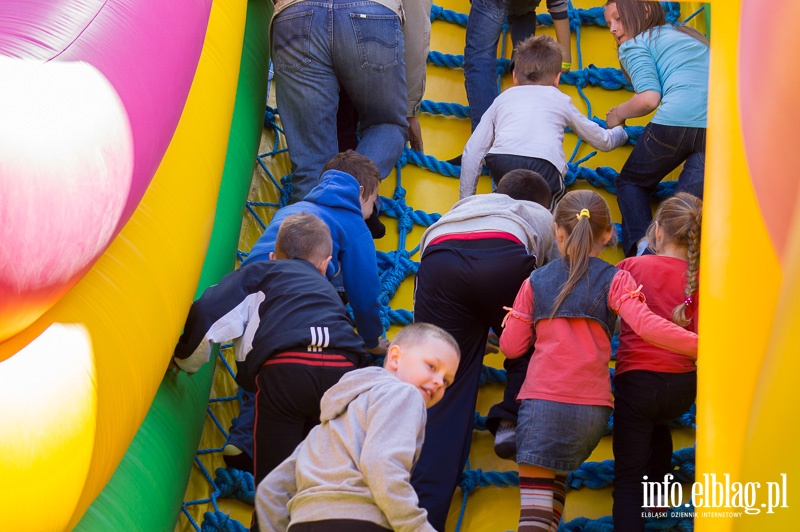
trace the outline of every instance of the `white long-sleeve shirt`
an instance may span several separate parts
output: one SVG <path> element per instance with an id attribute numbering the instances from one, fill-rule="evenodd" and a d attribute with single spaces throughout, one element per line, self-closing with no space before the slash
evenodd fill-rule
<path id="1" fill-rule="evenodd" d="M 463 150 L 460 183 L 460 199 L 475 194 L 481 169 L 481 160 L 487 153 L 523 156 L 547 160 L 564 174 L 568 171 L 563 149 L 564 128 L 568 126 L 593 147 L 602 151 L 609 151 L 623 144 L 628 138 L 621 125 L 608 130 L 586 118 L 573 104 L 571 98 L 554 86 L 536 85 L 520 85 L 509 88 L 497 97 L 484 115 Z"/>

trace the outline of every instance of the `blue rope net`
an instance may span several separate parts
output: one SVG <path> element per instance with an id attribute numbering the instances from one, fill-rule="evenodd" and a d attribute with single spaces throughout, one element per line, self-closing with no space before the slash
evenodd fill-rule
<path id="1" fill-rule="evenodd" d="M 402 169 L 410 164 L 447 177 L 459 178 L 460 167 L 406 147 L 396 165 L 396 185 L 392 197 L 382 197 L 381 214 L 398 220 L 398 250 L 386 252 L 378 251 L 376 256 L 381 282 L 381 317 L 385 330 L 392 325 L 406 325 L 413 321 L 412 310 L 391 308 L 390 302 L 403 281 L 417 272 L 419 263 L 412 258 L 419 248 L 406 249 L 406 238 L 414 226 L 427 227 L 436 222 L 442 215 L 414 209 L 406 203 L 406 190 L 402 184 Z M 230 468 L 219 468 L 213 477 L 200 459 L 201 455 L 222 452 L 222 447 L 199 449 L 195 463 L 211 487 L 209 497 L 183 502 L 182 510 L 195 530 L 237 532 L 248 530 L 245 526 L 219 509 L 218 498 L 231 497 L 253 505 L 255 489 L 252 475 Z M 632 90 L 630 83 L 618 68 L 584 66 L 581 51 L 581 27 L 592 25 L 606 27 L 602 7 L 575 10 L 570 3 L 569 16 L 571 31 L 575 34 L 578 54 L 577 69 L 562 75 L 561 83 L 575 87 L 587 106 L 589 118 L 604 127 L 605 120 L 592 115 L 592 105 L 582 88 L 597 87 L 607 90 Z M 258 155 L 257 163 L 269 186 L 274 188 L 275 202 L 247 201 L 246 216 L 264 230 L 274 210 L 287 205 L 292 191 L 291 174 L 276 177 L 267 162 L 279 157 L 288 157 L 279 122 L 279 110 L 267 106 L 263 125 L 275 135 L 271 149 Z M 520 481 L 516 471 L 486 471 L 471 468 L 468 461 L 459 483 L 463 496 L 456 531 L 461 531 L 469 495 L 483 486 L 516 487 Z M 610 193 L 615 194 L 614 181 L 619 172 L 610 167 L 590 167 L 585 165 L 597 152 L 575 160 L 581 141 L 579 140 L 569 160 L 565 183 L 569 186 L 581 179 Z M 613 459 L 599 462 L 587 462 L 567 477 L 567 490 L 606 488 L 613 483 Z M 647 530 L 693 531 L 690 507 L 670 509 L 668 519 L 648 519 Z M 694 447 L 689 447 L 673 452 L 673 474 L 678 482 L 692 482 L 694 478 Z M 610 515 L 593 520 L 581 516 L 561 525 L 559 531 L 604 532 L 614 530 Z M 422 100 L 421 113 L 469 119 L 469 107 L 457 103 Z M 436 67 L 456 69 L 463 67 L 463 56 L 431 51 L 427 62 Z M 431 19 L 466 27 L 467 15 L 433 5 Z M 241 390 L 235 395 L 212 399 L 208 409 L 208 415 L 224 439 L 229 436 L 212 409 L 213 403 L 238 401 L 241 405 Z M 505 371 L 484 366 L 480 382 L 505 385 Z M 505 46 L 508 27 L 504 25 L 501 40 L 503 44 L 501 58 L 497 60 L 498 87 L 509 66 Z M 203 523 L 199 526 L 188 511 L 191 506 L 209 504 L 214 510 L 205 512 Z M 233 356 L 223 347 L 217 355 L 225 372 L 231 380 L 235 374 L 229 362 Z M 677 2 L 663 2 L 668 22 L 679 23 L 680 10 Z M 656 201 L 672 195 L 676 182 L 661 182 L 653 196 Z M 675 427 L 695 428 L 695 406 L 674 423 Z M 630 145 L 636 143 L 643 128 L 639 126 L 626 127 Z M 486 431 L 485 417 L 475 412 L 475 430 Z M 551 15 L 542 14 L 537 17 L 539 25 L 553 26 Z M 240 249 L 236 256 L 241 262 L 248 254 Z M 613 414 L 607 427 L 610 434 L 613 424 Z M 616 336 L 611 345 L 616 348 Z"/>

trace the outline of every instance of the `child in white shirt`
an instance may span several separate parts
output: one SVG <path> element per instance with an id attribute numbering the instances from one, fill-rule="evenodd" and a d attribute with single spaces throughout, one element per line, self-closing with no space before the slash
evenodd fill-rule
<path id="1" fill-rule="evenodd" d="M 562 50 L 551 37 L 542 35 L 528 38 L 517 46 L 513 71 L 514 86 L 500 94 L 486 112 L 467 143 L 463 152 L 460 182 L 460 199 L 474 195 L 484 159 L 496 184 L 503 175 L 514 169 L 523 168 L 538 172 L 548 183 L 553 195 L 551 210 L 565 192 L 563 177 L 568 168 L 563 150 L 564 128 L 569 127 L 594 147 L 602 151 L 609 151 L 625 143 L 628 137 L 621 126 L 606 130 L 579 112 L 569 96 L 560 91 L 558 87 L 561 74 Z"/>

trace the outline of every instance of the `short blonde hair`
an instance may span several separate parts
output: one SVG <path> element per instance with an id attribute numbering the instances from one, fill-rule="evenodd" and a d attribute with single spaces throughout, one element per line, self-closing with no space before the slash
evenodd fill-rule
<path id="1" fill-rule="evenodd" d="M 438 339 L 450 345 L 456 353 L 459 359 L 461 358 L 461 353 L 457 342 L 453 336 L 442 328 L 432 324 L 419 322 L 417 322 L 404 326 L 391 343 L 391 345 L 397 345 L 401 347 L 407 347 L 422 342 L 427 339 Z"/>
<path id="2" fill-rule="evenodd" d="M 280 259 L 301 259 L 314 263 L 324 259 L 332 254 L 332 240 L 329 227 L 318 217 L 309 213 L 298 213 L 286 217 L 281 224 L 275 241 L 275 256 Z"/>

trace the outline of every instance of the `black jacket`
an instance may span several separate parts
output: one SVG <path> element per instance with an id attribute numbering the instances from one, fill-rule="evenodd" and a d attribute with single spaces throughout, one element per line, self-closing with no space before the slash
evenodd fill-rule
<path id="1" fill-rule="evenodd" d="M 335 288 L 311 263 L 303 260 L 271 260 L 251 263 L 225 276 L 218 284 L 208 288 L 191 307 L 184 330 L 174 352 L 175 362 L 183 370 L 193 373 L 209 360 L 213 344 L 234 340 L 235 355 L 239 372 L 237 383 L 254 392 L 254 379 L 263 363 L 276 354 L 288 351 L 322 353 L 328 352 L 343 354 L 359 368 L 363 363 L 365 354 L 363 340 L 355 333 L 353 324 Z"/>

